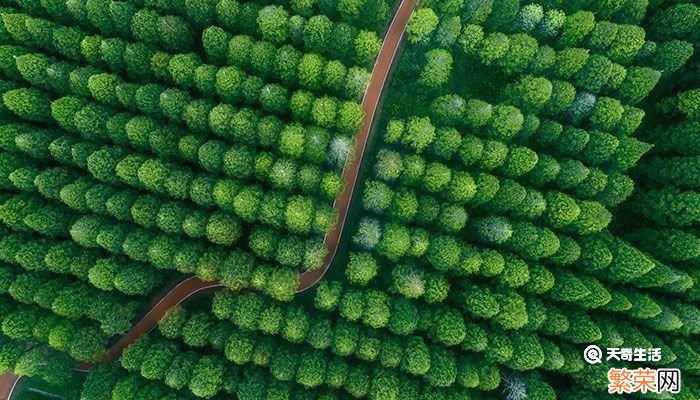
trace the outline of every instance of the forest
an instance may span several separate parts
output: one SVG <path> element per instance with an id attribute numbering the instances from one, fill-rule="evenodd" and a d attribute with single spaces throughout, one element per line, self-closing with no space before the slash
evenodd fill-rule
<path id="1" fill-rule="evenodd" d="M 0 0 L 0 370 L 20 379 L 14 392 L 0 381 L 0 393 L 12 393 L 11 399 L 122 400 L 230 399 L 249 400 L 566 400 L 629 399 L 690 400 L 700 399 L 700 5 L 693 0 L 101 0 Z M 609 369 L 676 368 L 682 373 L 680 392 L 611 393 Z M 660 360 L 587 362 L 585 351 L 592 344 L 602 348 L 660 349 Z"/>

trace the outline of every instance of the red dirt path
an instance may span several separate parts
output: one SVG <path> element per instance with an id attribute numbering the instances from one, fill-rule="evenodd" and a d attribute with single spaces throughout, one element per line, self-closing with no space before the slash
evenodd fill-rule
<path id="1" fill-rule="evenodd" d="M 302 292 L 316 285 L 328 271 L 337 253 L 359 174 L 371 130 L 389 74 L 404 35 L 407 24 L 418 0 L 402 0 L 394 16 L 383 41 L 382 47 L 373 68 L 369 84 L 361 104 L 365 114 L 362 128 L 356 135 L 355 158 L 346 165 L 343 172 L 343 179 L 346 184 L 343 190 L 334 202 L 333 207 L 338 211 L 339 217 L 338 221 L 324 239 L 328 253 L 321 268 L 301 273 L 297 293 Z M 217 282 L 204 282 L 196 277 L 189 277 L 184 279 L 158 299 L 137 323 L 107 351 L 103 361 L 108 362 L 115 360 L 119 357 L 124 348 L 152 330 L 167 311 L 196 295 L 220 289 L 224 286 Z M 93 366 L 89 364 L 80 364 L 75 370 L 87 371 Z"/>
<path id="2" fill-rule="evenodd" d="M 9 400 L 16 385 L 20 378 L 20 377 L 11 373 L 5 373 L 0 376 L 0 400 Z"/>

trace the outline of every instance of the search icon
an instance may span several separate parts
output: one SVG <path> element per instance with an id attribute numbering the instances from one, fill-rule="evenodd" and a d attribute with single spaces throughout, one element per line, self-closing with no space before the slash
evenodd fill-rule
<path id="1" fill-rule="evenodd" d="M 595 345 L 590 345 L 585 349 L 583 354 L 584 360 L 590 364 L 597 364 L 602 363 L 603 352 L 602 352 L 601 348 Z"/>

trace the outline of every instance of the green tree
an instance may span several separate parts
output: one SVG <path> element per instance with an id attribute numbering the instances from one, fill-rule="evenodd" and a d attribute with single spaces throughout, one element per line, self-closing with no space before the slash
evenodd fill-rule
<path id="1" fill-rule="evenodd" d="M 388 324 L 390 317 L 389 297 L 386 293 L 376 290 L 370 290 L 364 293 L 364 312 L 362 318 L 363 323 L 375 329 L 383 327 Z"/>
<path id="2" fill-rule="evenodd" d="M 336 127 L 340 133 L 349 136 L 355 134 L 360 128 L 364 120 L 365 114 L 360 104 L 354 102 L 346 101 L 340 104 L 336 113 L 337 119 L 335 122 Z"/>
<path id="3" fill-rule="evenodd" d="M 647 67 L 629 67 L 624 80 L 618 89 L 621 99 L 630 104 L 636 104 L 647 96 L 655 86 L 661 77 L 661 72 L 652 69 Z"/>
<path id="4" fill-rule="evenodd" d="M 287 109 L 288 99 L 289 97 L 288 90 L 282 86 L 275 84 L 267 84 L 261 90 L 259 100 L 264 110 L 274 113 L 282 113 Z"/>
<path id="5" fill-rule="evenodd" d="M 518 81 L 511 85 L 506 90 L 506 94 L 515 106 L 526 112 L 536 113 L 543 108 L 550 99 L 552 95 L 553 84 L 545 78 L 526 75 L 521 77 Z M 494 112 L 497 112 L 497 108 L 494 108 Z M 497 118 L 497 114 L 493 116 Z"/>
<path id="6" fill-rule="evenodd" d="M 218 70 L 216 74 L 216 80 L 215 87 L 216 91 L 224 100 L 231 101 L 237 101 L 242 95 L 241 85 L 243 84 L 244 75 L 241 71 L 234 67 L 225 67 Z"/>
<path id="7" fill-rule="evenodd" d="M 435 49 L 428 51 L 425 55 L 425 63 L 420 74 L 418 81 L 418 83 L 430 91 L 436 91 L 445 85 L 448 81 L 452 73 L 453 61 L 451 53 L 443 49 Z"/>
<path id="8" fill-rule="evenodd" d="M 431 385 L 439 387 L 447 387 L 452 385 L 456 381 L 457 371 L 456 360 L 454 354 L 449 350 L 433 346 L 430 350 L 430 368 L 425 376 L 426 379 Z"/>
<path id="9" fill-rule="evenodd" d="M 430 119 L 426 117 L 419 118 L 417 117 L 412 117 L 406 125 L 406 129 L 404 133 L 401 137 L 402 142 L 410 147 L 415 151 L 419 153 L 423 151 L 430 143 L 432 143 L 435 137 L 435 128 L 431 123 Z"/>
<path id="10" fill-rule="evenodd" d="M 298 80 L 302 87 L 313 90 L 319 90 L 323 81 L 323 77 L 324 61 L 322 57 L 318 55 L 309 53 L 303 55 L 298 65 Z"/>
<path id="11" fill-rule="evenodd" d="M 381 39 L 378 38 L 376 33 L 372 31 L 361 30 L 355 39 L 355 52 L 354 59 L 358 65 L 370 66 L 377 56 L 381 48 L 382 44 Z"/>
<path id="12" fill-rule="evenodd" d="M 534 335 L 515 333 L 512 338 L 514 353 L 510 361 L 507 363 L 509 367 L 520 371 L 533 369 L 541 365 L 544 361 L 544 354 L 539 339 Z"/>
<path id="13" fill-rule="evenodd" d="M 378 266 L 376 260 L 368 253 L 351 253 L 349 261 L 345 271 L 346 276 L 349 282 L 358 285 L 367 285 L 377 274 Z"/>
<path id="14" fill-rule="evenodd" d="M 489 124 L 489 136 L 494 139 L 508 140 L 515 136 L 518 131 L 522 128 L 524 121 L 524 116 L 518 108 L 503 104 L 499 104 L 493 107 L 492 118 Z M 527 100 L 532 104 L 538 104 L 549 92 L 547 89 L 551 86 L 544 83 L 543 87 L 537 91 L 539 99 Z M 534 97 L 534 92 L 527 95 Z"/>
<path id="15" fill-rule="evenodd" d="M 456 43 L 461 31 L 461 22 L 459 16 L 454 16 L 443 20 L 442 20 L 439 25 L 433 36 L 433 42 L 437 44 L 440 47 L 447 48 Z"/>
<path id="16" fill-rule="evenodd" d="M 408 36 L 409 43 L 428 43 L 433 32 L 438 28 L 439 18 L 431 8 L 425 7 L 414 11 L 406 29 Z"/>
<path id="17" fill-rule="evenodd" d="M 193 370 L 192 376 L 189 382 L 188 387 L 197 397 L 210 398 L 216 394 L 221 388 L 225 371 L 225 366 L 221 360 L 213 356 L 205 356 L 199 359 Z"/>
<path id="18" fill-rule="evenodd" d="M 324 97 L 315 99 L 311 109 L 311 118 L 314 123 L 322 127 L 330 129 L 334 127 L 338 108 L 337 102 L 333 97 L 324 96 Z"/>
<path id="19" fill-rule="evenodd" d="M 21 118 L 38 122 L 46 121 L 51 113 L 51 104 L 48 98 L 39 91 L 35 89 L 28 89 L 22 88 L 8 91 L 3 94 L 3 102 L 7 108 Z"/>
<path id="20" fill-rule="evenodd" d="M 189 23 L 187 23 L 184 19 L 177 16 L 169 15 L 158 18 L 158 29 L 159 41 L 166 50 L 173 51 L 184 51 L 191 48 L 193 45 L 193 39 L 194 35 Z"/>
<path id="21" fill-rule="evenodd" d="M 438 318 L 435 318 L 435 323 L 432 328 L 432 332 L 438 340 L 448 346 L 454 346 L 463 342 L 467 334 L 467 329 L 462 316 L 458 311 L 450 308 L 446 308 L 440 312 Z"/>
<path id="22" fill-rule="evenodd" d="M 514 28 L 525 32 L 529 32 L 533 31 L 544 17 L 544 11 L 541 5 L 537 4 L 528 4 L 521 8 L 516 17 L 513 23 Z"/>
<path id="23" fill-rule="evenodd" d="M 407 252 L 410 246 L 410 234 L 407 228 L 396 224 L 388 224 L 386 225 L 377 249 L 379 253 L 392 260 L 397 260 Z"/>
<path id="24" fill-rule="evenodd" d="M 314 213 L 314 205 L 312 200 L 298 196 L 289 199 L 287 205 L 285 213 L 285 217 L 287 228 L 292 232 L 301 234 L 305 234 L 309 232 L 311 228 L 311 220 Z"/>
<path id="25" fill-rule="evenodd" d="M 148 379 L 162 379 L 167 369 L 170 365 L 175 354 L 175 348 L 164 342 L 156 342 L 151 345 L 145 354 L 140 369 L 142 376 Z"/>
<path id="26" fill-rule="evenodd" d="M 422 339 L 417 336 L 412 336 L 407 339 L 406 348 L 407 349 L 402 362 L 402 368 L 414 375 L 424 375 L 431 368 L 431 359 L 429 349 Z"/>
<path id="27" fill-rule="evenodd" d="M 326 15 L 315 15 L 310 18 L 304 28 L 303 35 L 305 47 L 310 51 L 319 53 L 323 53 L 327 50 L 328 43 L 331 38 L 333 27 L 333 23 Z"/>
<path id="28" fill-rule="evenodd" d="M 289 34 L 289 29 L 288 24 L 289 16 L 287 12 L 283 7 L 271 5 L 262 8 L 258 13 L 256 21 L 259 29 L 262 35 L 263 39 L 275 43 L 283 43 L 287 38 Z"/>
<path id="29" fill-rule="evenodd" d="M 296 381 L 305 387 L 310 388 L 321 385 L 324 381 L 326 373 L 327 360 L 326 359 L 322 352 L 314 352 L 302 354 L 296 373 Z"/>
<path id="30" fill-rule="evenodd" d="M 436 121 L 446 125 L 454 125 L 463 118 L 467 110 L 466 101 L 461 97 L 455 94 L 451 94 L 438 97 L 433 100 L 431 107 L 431 111 Z"/>

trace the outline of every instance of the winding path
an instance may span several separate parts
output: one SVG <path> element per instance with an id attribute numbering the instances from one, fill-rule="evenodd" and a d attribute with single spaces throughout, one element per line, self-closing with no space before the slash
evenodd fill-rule
<path id="1" fill-rule="evenodd" d="M 382 94 L 387 82 L 407 26 L 409 20 L 418 0 L 402 0 L 390 24 L 371 74 L 370 80 L 361 104 L 365 115 L 361 129 L 355 136 L 356 144 L 354 154 L 357 156 L 346 165 L 343 172 L 344 188 L 334 202 L 333 207 L 338 211 L 339 217 L 338 221 L 324 239 L 328 252 L 321 268 L 300 273 L 297 293 L 305 291 L 316 285 L 329 270 L 338 250 L 353 196 L 358 180 L 363 159 L 374 121 L 378 111 Z M 196 277 L 192 276 L 182 280 L 156 300 L 140 320 L 108 350 L 104 358 L 105 363 L 116 360 L 124 349 L 143 335 L 154 329 L 168 310 L 197 295 L 224 288 L 219 282 L 205 282 Z M 75 370 L 86 372 L 91 368 L 91 364 L 79 364 Z"/>

